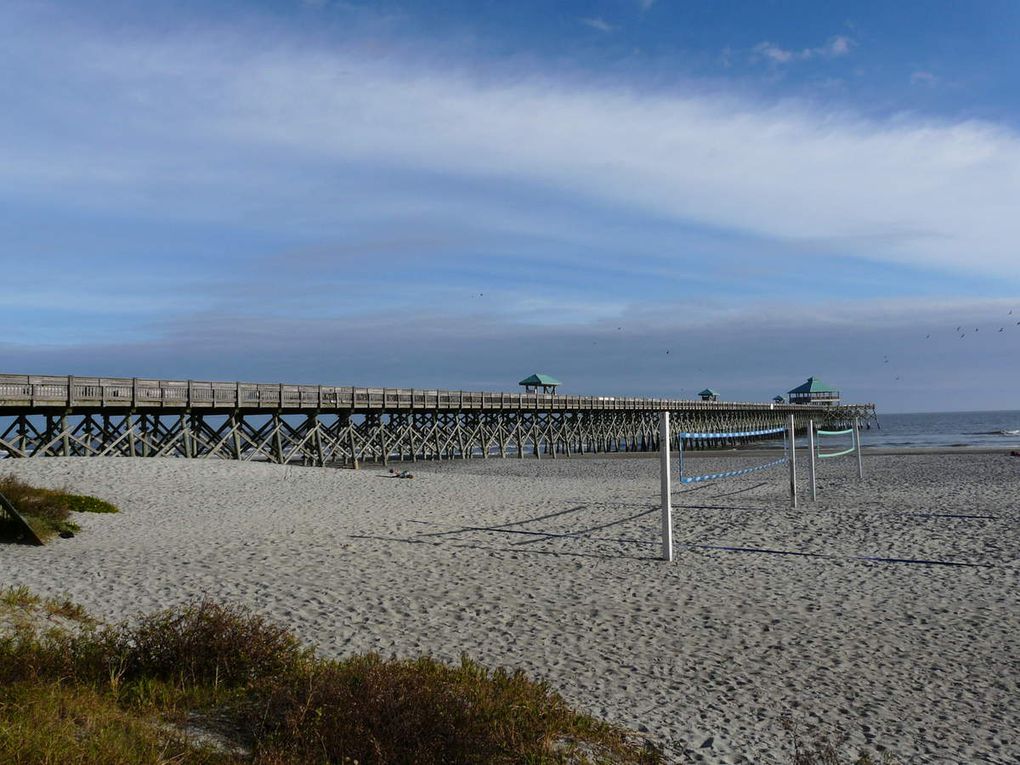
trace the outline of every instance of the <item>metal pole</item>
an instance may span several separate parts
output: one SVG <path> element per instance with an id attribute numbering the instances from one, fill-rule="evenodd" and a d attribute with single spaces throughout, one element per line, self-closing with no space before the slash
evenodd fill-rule
<path id="1" fill-rule="evenodd" d="M 660 477 L 662 537 L 662 559 L 666 561 L 673 561 L 671 498 L 670 450 L 670 435 L 669 412 L 663 410 L 660 414 L 659 429 L 660 451 Z"/>
<path id="2" fill-rule="evenodd" d="M 808 421 L 808 435 L 810 456 L 809 465 L 809 469 L 812 497 L 812 501 L 816 501 L 817 497 L 816 479 L 815 448 L 815 437 L 813 419 Z"/>
<path id="3" fill-rule="evenodd" d="M 857 456 L 859 479 L 863 481 L 863 467 L 861 445 L 860 437 L 859 418 L 855 418 L 853 423 L 854 435 L 854 440 Z"/>
<path id="4" fill-rule="evenodd" d="M 788 424 L 790 447 L 789 471 L 791 506 L 797 509 L 797 479 L 796 468 L 795 419 L 793 414 L 788 415 Z"/>

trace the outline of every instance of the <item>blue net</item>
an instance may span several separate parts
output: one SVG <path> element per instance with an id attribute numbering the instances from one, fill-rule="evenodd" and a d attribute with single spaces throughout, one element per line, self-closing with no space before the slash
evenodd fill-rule
<path id="1" fill-rule="evenodd" d="M 778 427 L 774 428 L 749 431 L 725 432 L 681 432 L 678 434 L 681 438 L 705 440 L 766 435 L 786 432 L 786 427 Z"/>
<path id="2" fill-rule="evenodd" d="M 738 476 L 767 469 L 779 465 L 788 463 L 788 457 L 785 456 L 776 460 L 760 465 L 742 469 L 715 473 L 692 476 L 685 476 L 681 475 L 679 480 L 684 484 L 694 483 Z"/>
<path id="3" fill-rule="evenodd" d="M 768 469 L 782 464 L 786 464 L 789 460 L 788 449 L 785 435 L 787 431 L 785 427 L 772 428 L 749 431 L 719 432 L 680 432 L 679 467 L 679 479 L 682 484 L 696 483 L 739 476 Z M 729 438 L 771 435 L 780 433 L 784 434 L 784 456 L 760 465 L 734 470 L 690 476 L 684 476 L 683 439 L 713 440 Z"/>

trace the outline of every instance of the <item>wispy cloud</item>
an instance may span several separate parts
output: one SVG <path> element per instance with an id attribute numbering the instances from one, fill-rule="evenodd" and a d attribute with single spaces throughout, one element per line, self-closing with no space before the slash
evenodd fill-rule
<path id="1" fill-rule="evenodd" d="M 604 33 L 610 32 L 614 30 L 614 26 L 610 24 L 600 17 L 587 17 L 579 19 L 580 23 L 586 26 Z"/>
<path id="2" fill-rule="evenodd" d="M 924 70 L 919 70 L 911 73 L 910 80 L 911 84 L 916 85 L 933 86 L 938 83 L 938 78 L 932 72 Z"/>
<path id="3" fill-rule="evenodd" d="M 788 49 L 767 41 L 761 42 L 752 49 L 752 58 L 763 59 L 776 64 L 783 64 L 820 58 L 836 58 L 848 55 L 856 44 L 854 40 L 846 36 L 835 36 L 823 45 L 811 48 L 795 49 Z"/>
<path id="4" fill-rule="evenodd" d="M 770 104 L 720 93 L 632 88 L 520 70 L 511 79 L 452 63 L 342 47 L 321 48 L 232 31 L 123 37 L 76 28 L 38 32 L 1 23 L 0 66 L 23 74 L 0 83 L 10 110 L 0 125 L 0 197 L 5 205 L 37 205 L 41 223 L 0 226 L 13 252 L 12 234 L 63 229 L 69 219 L 99 217 L 110 234 L 69 235 L 62 247 L 34 242 L 0 291 L 0 307 L 35 316 L 8 331 L 0 369 L 296 379 L 304 381 L 493 387 L 542 363 L 600 391 L 669 393 L 682 373 L 701 386 L 750 374 L 774 396 L 783 375 L 827 374 L 841 384 L 855 375 L 851 361 L 881 342 L 916 336 L 924 326 L 960 323 L 952 314 L 883 308 L 868 296 L 902 294 L 931 272 L 950 272 L 956 284 L 986 273 L 999 294 L 1019 287 L 1014 243 L 1019 240 L 1020 136 L 1006 127 L 972 120 L 932 120 L 904 114 L 884 121 L 796 102 Z M 952 369 L 985 369 L 1000 380 L 1007 347 L 952 339 Z M 861 296 L 832 310 L 846 321 L 834 326 L 818 309 L 783 313 L 759 298 L 770 293 L 817 305 L 837 293 Z M 143 294 L 155 282 L 167 297 L 117 305 L 117 294 Z M 103 310 L 60 298 L 92 279 L 89 295 Z M 84 337 L 77 355 L 32 348 Z M 702 374 L 673 363 L 684 356 L 716 359 Z M 97 253 L 116 245 L 136 268 Z M 19 284 L 50 285 L 26 298 Z M 481 334 L 452 335 L 450 327 L 467 325 Z M 44 40 L 55 55 L 37 59 Z M 207 241 L 226 228 L 232 239 Z M 768 359 L 754 353 L 781 345 Z"/>
<path id="5" fill-rule="evenodd" d="M 1 55 L 7 69 L 28 72 L 18 86 L 33 95 L 0 128 L 0 179 L 7 194 L 67 205 L 125 210 L 196 219 L 244 219 L 253 209 L 273 210 L 273 217 L 334 215 L 337 194 L 365 219 L 393 214 L 394 209 L 421 210 L 472 197 L 471 183 L 511 183 L 612 209 L 787 241 L 808 241 L 844 255 L 1016 277 L 1014 242 L 1020 240 L 1020 223 L 1012 204 L 1020 195 L 1020 137 L 1005 127 L 973 120 L 942 121 L 905 116 L 880 121 L 795 103 L 768 104 L 682 91 L 653 92 L 519 74 L 512 80 L 470 75 L 454 67 L 373 58 L 351 51 L 311 50 L 279 43 L 273 48 L 228 33 L 140 40 L 93 39 L 79 33 L 50 48 L 61 52 L 40 66 L 31 35 L 23 35 Z M 362 181 L 368 167 L 376 180 L 394 172 L 444 180 L 447 193 L 410 195 L 409 186 Z M 74 134 L 55 131 L 55 126 L 74 124 Z M 44 131 L 30 128 L 39 118 L 51 127 Z"/>

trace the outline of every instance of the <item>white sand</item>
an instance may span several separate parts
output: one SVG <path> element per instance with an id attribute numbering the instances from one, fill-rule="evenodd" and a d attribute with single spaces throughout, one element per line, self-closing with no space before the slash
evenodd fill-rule
<path id="1" fill-rule="evenodd" d="M 30 482 L 95 494 L 121 506 L 119 516 L 81 515 L 82 535 L 41 548 L 0 547 L 0 585 L 26 584 L 40 594 L 69 595 L 99 616 L 114 619 L 204 596 L 251 605 L 332 656 L 371 650 L 405 657 L 426 652 L 453 661 L 463 652 L 490 665 L 509 665 L 546 678 L 575 705 L 614 721 L 649 730 L 679 761 L 789 763 L 789 743 L 779 719 L 789 713 L 804 729 L 844 728 L 854 747 L 886 748 L 906 763 L 1015 763 L 1020 761 L 1020 561 L 1019 458 L 984 455 L 870 456 L 864 485 L 857 484 L 850 459 L 823 465 L 820 502 L 789 510 L 782 469 L 675 492 L 677 542 L 683 544 L 819 553 L 814 557 L 682 547 L 674 565 L 658 562 L 658 465 L 655 459 L 494 460 L 410 466 L 415 480 L 394 480 L 380 466 L 351 471 L 205 461 L 112 458 L 9 460 L 0 467 Z M 867 562 L 854 555 L 981 563 L 979 567 Z M 697 460 L 707 471 L 746 462 L 746 458 Z"/>

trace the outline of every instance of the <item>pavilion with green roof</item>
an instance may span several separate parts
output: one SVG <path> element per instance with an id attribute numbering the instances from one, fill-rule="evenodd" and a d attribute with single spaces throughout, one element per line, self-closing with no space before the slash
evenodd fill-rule
<path id="1" fill-rule="evenodd" d="M 809 377 L 806 382 L 788 392 L 790 404 L 834 405 L 840 402 L 840 394 L 838 390 L 814 377 Z"/>
<path id="2" fill-rule="evenodd" d="M 718 401 L 719 395 L 717 392 L 709 388 L 707 388 L 698 393 L 700 398 L 704 401 Z"/>
<path id="3" fill-rule="evenodd" d="M 548 375 L 536 373 L 518 382 L 518 384 L 525 387 L 525 393 L 531 393 L 538 392 L 539 388 L 544 393 L 550 393 L 555 394 L 557 386 L 561 385 L 560 381 Z"/>

